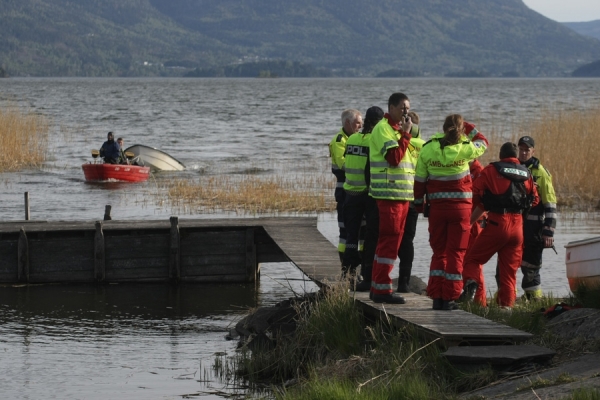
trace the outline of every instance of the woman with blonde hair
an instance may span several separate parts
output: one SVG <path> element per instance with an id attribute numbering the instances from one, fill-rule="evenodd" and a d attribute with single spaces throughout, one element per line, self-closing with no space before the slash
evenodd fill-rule
<path id="1" fill-rule="evenodd" d="M 453 310 L 459 308 L 455 302 L 462 292 L 462 267 L 464 256 L 468 246 L 470 231 L 470 219 L 472 204 L 472 183 L 469 170 L 469 162 L 480 156 L 487 150 L 488 140 L 475 129 L 475 125 L 464 121 L 460 114 L 453 114 L 446 117 L 443 127 L 443 133 L 437 133 L 422 147 L 417 164 L 415 179 L 415 205 L 418 211 L 422 211 L 424 195 L 429 207 L 429 225 L 430 243 L 433 253 L 430 266 L 430 275 L 427 288 L 427 295 L 433 299 L 433 309 Z"/>

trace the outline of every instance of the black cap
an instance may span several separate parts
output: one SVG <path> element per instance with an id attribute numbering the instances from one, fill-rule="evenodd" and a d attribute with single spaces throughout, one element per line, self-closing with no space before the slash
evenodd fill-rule
<path id="1" fill-rule="evenodd" d="M 109 137 L 113 136 L 113 132 L 108 132 L 107 137 Z"/>
<path id="2" fill-rule="evenodd" d="M 384 115 L 384 111 L 379 107 L 377 106 L 373 106 L 368 109 L 367 110 L 365 116 L 365 120 L 371 121 L 374 123 L 376 123 L 382 119 Z"/>
<path id="3" fill-rule="evenodd" d="M 534 148 L 534 139 L 529 136 L 524 136 L 520 138 L 518 142 L 518 145 L 524 144 L 530 148 Z"/>

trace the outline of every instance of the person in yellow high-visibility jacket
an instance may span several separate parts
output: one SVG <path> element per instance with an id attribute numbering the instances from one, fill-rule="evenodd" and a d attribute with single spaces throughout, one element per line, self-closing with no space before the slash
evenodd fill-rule
<path id="1" fill-rule="evenodd" d="M 542 255 L 544 248 L 552 248 L 554 244 L 554 234 L 557 218 L 557 201 L 551 175 L 546 168 L 541 165 L 539 159 L 535 157 L 534 138 L 525 135 L 518 140 L 519 153 L 518 157 L 521 164 L 527 167 L 532 173 L 540 198 L 540 203 L 529 211 L 524 222 L 524 247 L 521 265 L 521 270 L 523 274 L 522 286 L 526 299 L 541 298 L 542 294 L 540 270 L 542 266 Z"/>
<path id="2" fill-rule="evenodd" d="M 344 186 L 345 193 L 344 214 L 346 233 L 346 247 L 343 262 L 343 272 L 349 272 L 351 278 L 355 278 L 357 266 L 361 265 L 362 282 L 357 282 L 356 291 L 369 291 L 371 286 L 372 266 L 378 234 L 378 215 L 377 206 L 374 199 L 369 195 L 368 190 L 370 181 L 369 162 L 369 147 L 372 129 L 383 118 L 384 112 L 380 107 L 374 106 L 368 109 L 365 115 L 363 131 L 350 136 L 347 141 L 344 170 L 346 175 Z M 364 244 L 362 258 L 359 250 L 360 236 L 363 221 L 366 222 Z"/>
<path id="3" fill-rule="evenodd" d="M 379 234 L 375 256 L 374 257 L 370 298 L 377 303 L 405 304 L 405 299 L 393 291 L 391 273 L 400 246 L 410 202 L 414 199 L 413 190 L 416 159 L 408 149 L 412 137 L 410 133 L 413 124 L 407 114 L 410 110 L 410 100 L 405 94 L 398 92 L 392 94 L 388 100 L 388 111 L 383 118 L 375 127 L 371 135 L 370 149 L 369 153 L 371 178 L 369 190 L 370 195 L 376 200 L 379 214 Z"/>
<path id="4" fill-rule="evenodd" d="M 329 144 L 329 153 L 332 161 L 331 165 L 331 169 L 337 181 L 334 194 L 336 202 L 336 208 L 339 231 L 338 252 L 340 260 L 342 262 L 346 244 L 346 233 L 343 214 L 343 207 L 345 196 L 343 185 L 345 181 L 345 173 L 343 168 L 345 161 L 346 143 L 349 136 L 357 132 L 361 129 L 363 122 L 361 112 L 355 109 L 347 109 L 342 112 L 341 118 L 342 122 L 342 127 L 338 133 L 333 137 Z"/>

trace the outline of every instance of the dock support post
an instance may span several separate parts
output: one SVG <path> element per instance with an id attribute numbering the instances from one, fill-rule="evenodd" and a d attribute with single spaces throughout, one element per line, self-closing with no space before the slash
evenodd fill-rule
<path id="1" fill-rule="evenodd" d="M 106 205 L 105 207 L 105 211 L 103 219 L 104 219 L 104 221 L 108 220 L 112 220 L 110 213 L 111 213 L 111 205 Z"/>
<path id="2" fill-rule="evenodd" d="M 23 227 L 21 227 L 18 242 L 18 254 L 17 273 L 17 277 L 19 282 L 26 281 L 24 282 L 29 282 L 29 261 L 28 242 L 27 237 L 25 231 Z"/>
<path id="3" fill-rule="evenodd" d="M 255 241 L 254 228 L 246 228 L 246 274 L 248 282 L 252 282 L 257 280 L 257 274 L 258 270 L 257 267 L 256 248 Z"/>
<path id="4" fill-rule="evenodd" d="M 178 283 L 181 277 L 181 263 L 180 234 L 178 224 L 178 216 L 170 216 L 170 223 L 171 224 L 170 231 L 170 243 L 169 266 L 169 279 L 174 283 Z"/>
<path id="5" fill-rule="evenodd" d="M 30 220 L 30 213 L 29 196 L 29 192 L 25 192 L 24 195 L 25 213 L 25 220 L 28 221 Z"/>
<path id="6" fill-rule="evenodd" d="M 105 244 L 101 221 L 96 221 L 95 226 L 94 251 L 94 278 L 96 282 L 100 282 L 104 281 L 105 277 Z"/>

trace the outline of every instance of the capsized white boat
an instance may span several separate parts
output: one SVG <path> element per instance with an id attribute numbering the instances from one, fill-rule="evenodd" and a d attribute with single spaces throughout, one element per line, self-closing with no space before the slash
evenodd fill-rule
<path id="1" fill-rule="evenodd" d="M 139 144 L 135 144 L 124 150 L 127 152 L 131 152 L 135 155 L 137 164 L 149 167 L 153 170 L 166 171 L 181 171 L 186 168 L 184 164 L 168 154 L 155 148 Z"/>
<path id="2" fill-rule="evenodd" d="M 566 270 L 570 288 L 574 292 L 579 285 L 585 285 L 589 287 L 596 286 L 600 286 L 600 236 L 571 242 L 565 245 L 566 251 Z"/>

